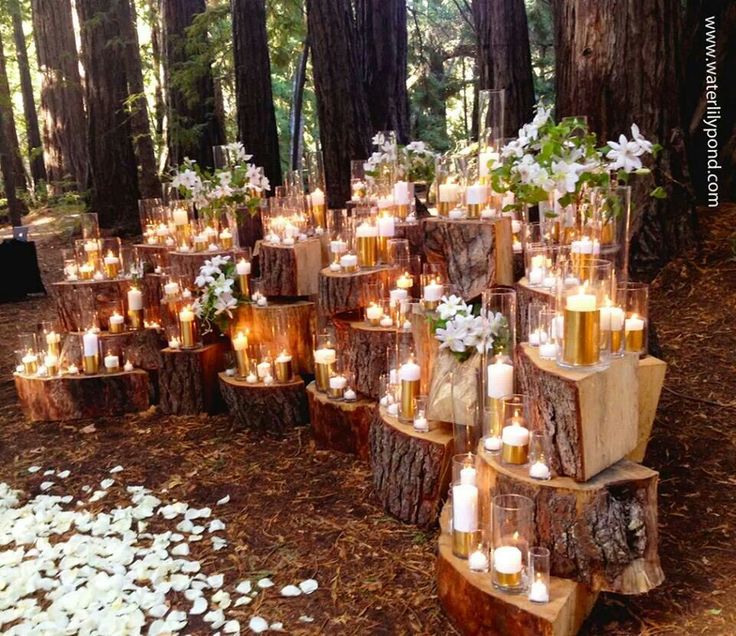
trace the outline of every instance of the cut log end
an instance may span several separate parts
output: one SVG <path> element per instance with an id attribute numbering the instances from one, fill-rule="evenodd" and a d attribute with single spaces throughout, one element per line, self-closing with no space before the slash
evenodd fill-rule
<path id="1" fill-rule="evenodd" d="M 319 309 L 325 317 L 330 317 L 336 314 L 360 309 L 366 305 L 366 291 L 369 284 L 388 284 L 388 268 L 382 267 L 374 269 L 362 269 L 353 273 L 333 272 L 328 268 L 321 270 L 319 277 Z"/>
<path id="2" fill-rule="evenodd" d="M 162 352 L 162 364 L 159 375 L 160 393 L 160 407 L 163 413 L 177 415 L 184 415 L 202 413 L 215 413 L 221 410 L 221 398 L 216 374 L 224 367 L 224 349 L 222 344 L 213 344 L 189 350 L 165 348 Z"/>

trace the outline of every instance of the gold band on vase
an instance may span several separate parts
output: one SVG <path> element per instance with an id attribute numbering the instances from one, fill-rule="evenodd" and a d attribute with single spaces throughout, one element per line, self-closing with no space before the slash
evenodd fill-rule
<path id="1" fill-rule="evenodd" d="M 329 388 L 329 380 L 333 372 L 333 364 L 329 363 L 315 363 L 315 378 L 316 388 L 321 392 L 326 392 Z"/>
<path id="2" fill-rule="evenodd" d="M 119 273 L 119 267 L 117 263 L 105 263 L 104 266 L 105 274 L 108 279 L 114 279 L 118 277 Z"/>
<path id="3" fill-rule="evenodd" d="M 356 238 L 356 243 L 358 259 L 358 264 L 362 267 L 372 267 L 376 266 L 377 260 L 377 253 L 378 241 L 376 236 L 369 236 L 365 237 L 361 236 Z"/>
<path id="4" fill-rule="evenodd" d="M 412 418 L 414 415 L 414 400 L 420 393 L 420 380 L 401 380 L 401 385 L 400 389 L 401 393 L 401 409 L 400 413 L 403 418 Z"/>
<path id="5" fill-rule="evenodd" d="M 625 350 L 628 352 L 640 353 L 644 348 L 644 330 L 630 330 L 625 332 Z"/>
<path id="6" fill-rule="evenodd" d="M 472 219 L 476 218 L 480 218 L 482 206 L 481 204 L 467 204 L 466 207 L 467 213 L 467 217 Z"/>
<path id="7" fill-rule="evenodd" d="M 454 555 L 460 558 L 467 559 L 474 549 L 481 541 L 481 531 L 465 532 L 452 529 L 452 551 Z"/>
<path id="8" fill-rule="evenodd" d="M 242 349 L 243 350 L 235 350 L 235 354 L 237 367 L 238 376 L 242 378 L 246 377 L 250 373 L 249 364 L 249 359 L 246 350 Z"/>
<path id="9" fill-rule="evenodd" d="M 249 281 L 249 275 L 238 275 L 238 286 L 242 295 L 245 296 L 250 296 Z"/>
<path id="10" fill-rule="evenodd" d="M 509 464 L 522 465 L 527 463 L 528 459 L 528 453 L 529 445 L 515 446 L 504 443 L 502 447 L 502 462 Z"/>
<path id="11" fill-rule="evenodd" d="M 563 362 L 573 366 L 584 366 L 598 364 L 600 357 L 599 333 L 600 323 L 600 314 L 599 310 L 585 311 L 564 310 L 564 318 Z"/>
<path id="12" fill-rule="evenodd" d="M 180 320 L 179 323 L 180 327 L 181 345 L 182 348 L 192 348 L 195 346 L 194 323 L 193 321 L 184 321 Z"/>
<path id="13" fill-rule="evenodd" d="M 83 359 L 83 370 L 85 375 L 96 375 L 99 371 L 99 355 L 85 355 Z"/>
<path id="14" fill-rule="evenodd" d="M 438 215 L 442 217 L 448 217 L 450 211 L 454 208 L 455 204 L 454 202 L 438 202 L 437 207 Z"/>
<path id="15" fill-rule="evenodd" d="M 285 361 L 279 361 L 277 360 L 274 362 L 275 378 L 277 382 L 285 383 L 291 381 L 293 374 L 293 368 L 291 360 Z"/>
<path id="16" fill-rule="evenodd" d="M 410 205 L 406 204 L 400 205 L 395 205 L 395 216 L 402 221 L 406 219 L 410 211 Z"/>
<path id="17" fill-rule="evenodd" d="M 521 586 L 522 580 L 521 571 L 514 573 L 506 573 L 500 572 L 494 569 L 493 576 L 494 583 L 499 587 L 511 590 L 517 589 Z"/>
<path id="18" fill-rule="evenodd" d="M 143 329 L 144 323 L 144 313 L 142 309 L 128 309 L 128 316 L 131 328 L 131 329 L 136 330 Z"/>

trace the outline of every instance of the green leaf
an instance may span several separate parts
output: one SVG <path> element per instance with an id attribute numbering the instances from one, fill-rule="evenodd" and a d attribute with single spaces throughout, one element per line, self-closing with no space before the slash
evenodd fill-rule
<path id="1" fill-rule="evenodd" d="M 656 188 L 650 193 L 650 197 L 652 197 L 658 199 L 666 199 L 668 196 L 666 190 L 661 186 L 660 186 Z"/>

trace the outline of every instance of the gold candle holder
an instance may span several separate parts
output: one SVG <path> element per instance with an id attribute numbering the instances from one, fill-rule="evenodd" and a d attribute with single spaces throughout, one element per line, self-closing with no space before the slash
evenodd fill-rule
<path id="1" fill-rule="evenodd" d="M 91 251 L 86 251 L 87 263 L 94 270 L 96 270 L 99 257 L 99 250 L 89 250 Z"/>
<path id="2" fill-rule="evenodd" d="M 144 313 L 142 309 L 128 309 L 128 316 L 131 328 L 131 329 L 135 330 L 139 330 L 143 329 L 144 323 Z"/>
<path id="3" fill-rule="evenodd" d="M 291 381 L 293 374 L 293 367 L 291 359 L 285 360 L 281 360 L 277 357 L 274 362 L 275 378 L 277 382 L 285 383 Z"/>
<path id="4" fill-rule="evenodd" d="M 325 204 L 319 204 L 315 205 L 312 205 L 311 209 L 315 225 L 322 227 L 326 227 L 325 218 Z"/>
<path id="5" fill-rule="evenodd" d="M 91 280 L 93 276 L 94 269 L 86 266 L 81 266 L 78 271 L 80 280 Z"/>
<path id="6" fill-rule="evenodd" d="M 249 285 L 249 280 L 250 276 L 246 274 L 238 275 L 238 286 L 242 295 L 246 296 L 250 296 Z"/>
<path id="7" fill-rule="evenodd" d="M 249 358 L 245 349 L 241 350 L 235 350 L 235 355 L 236 359 L 238 376 L 242 378 L 249 376 L 250 369 Z"/>
<path id="8" fill-rule="evenodd" d="M 346 273 L 354 273 L 358 271 L 358 265 L 349 265 L 351 266 L 343 267 L 343 272 Z"/>
<path id="9" fill-rule="evenodd" d="M 402 204 L 400 205 L 396 205 L 394 214 L 397 218 L 401 220 L 405 220 L 409 214 L 410 210 L 410 204 Z"/>
<path id="10" fill-rule="evenodd" d="M 401 397 L 401 416 L 404 418 L 413 418 L 414 414 L 414 400 L 420 393 L 420 380 L 401 380 L 401 385 L 400 389 Z"/>
<path id="11" fill-rule="evenodd" d="M 377 253 L 378 243 L 377 236 L 360 236 L 356 238 L 358 260 L 358 264 L 363 267 L 374 267 L 377 263 Z"/>
<path id="12" fill-rule="evenodd" d="M 121 369 L 120 365 L 118 364 L 115 366 L 105 366 L 105 372 L 109 374 L 119 373 Z"/>
<path id="13" fill-rule="evenodd" d="M 377 239 L 377 248 L 380 258 L 383 263 L 388 263 L 388 243 L 389 237 L 379 236 Z"/>
<path id="14" fill-rule="evenodd" d="M 467 204 L 466 206 L 467 214 L 467 218 L 480 218 L 482 206 L 481 204 Z"/>
<path id="15" fill-rule="evenodd" d="M 500 587 L 507 589 L 518 589 L 521 585 L 522 580 L 521 577 L 521 572 L 509 573 L 500 572 L 494 569 L 494 575 L 495 583 Z"/>
<path id="16" fill-rule="evenodd" d="M 593 365 L 599 362 L 600 314 L 599 310 L 586 311 L 564 310 L 564 328 L 563 359 L 565 363 L 575 366 Z"/>
<path id="17" fill-rule="evenodd" d="M 315 381 L 317 389 L 322 392 L 326 392 L 329 388 L 329 379 L 334 373 L 334 363 L 315 363 Z"/>
<path id="18" fill-rule="evenodd" d="M 85 375 L 96 375 L 99 371 L 99 355 L 85 355 L 83 359 L 83 370 Z"/>
<path id="19" fill-rule="evenodd" d="M 48 354 L 53 356 L 60 357 L 60 352 L 61 350 L 60 345 L 60 341 L 53 341 L 55 340 L 49 341 L 47 338 L 47 350 Z"/>
<path id="20" fill-rule="evenodd" d="M 517 446 L 506 444 L 504 442 L 502 449 L 502 460 L 504 463 L 520 465 L 526 464 L 528 460 L 528 452 L 529 448 L 528 444 L 521 446 Z"/>
<path id="21" fill-rule="evenodd" d="M 332 399 L 340 399 L 343 397 L 345 389 L 343 388 L 336 388 L 328 387 L 327 392 L 327 396 Z"/>
<path id="22" fill-rule="evenodd" d="M 636 353 L 640 353 L 644 347 L 644 329 L 639 330 L 629 330 L 625 332 L 625 351 Z M 618 334 L 620 339 L 620 331 Z"/>
<path id="23" fill-rule="evenodd" d="M 59 367 L 58 364 L 52 364 L 50 365 L 46 365 L 47 371 L 49 376 L 52 377 L 58 375 L 59 371 Z"/>
<path id="24" fill-rule="evenodd" d="M 454 555 L 460 558 L 467 559 L 473 551 L 476 546 L 481 542 L 481 531 L 467 532 L 452 529 L 452 550 Z"/>
<path id="25" fill-rule="evenodd" d="M 424 309 L 430 311 L 435 311 L 439 305 L 439 301 L 435 301 L 425 300 L 423 298 L 421 302 Z"/>
<path id="26" fill-rule="evenodd" d="M 37 360 L 31 360 L 23 362 L 24 372 L 27 375 L 35 375 L 38 369 L 38 365 Z"/>
<path id="27" fill-rule="evenodd" d="M 123 333 L 124 329 L 124 322 L 120 321 L 121 322 L 116 322 L 108 321 L 108 331 L 112 334 L 116 334 Z"/>
<path id="28" fill-rule="evenodd" d="M 194 324 L 193 320 L 182 321 L 180 318 L 179 322 L 180 328 L 180 339 L 182 348 L 194 348 L 195 346 Z"/>
<path id="29" fill-rule="evenodd" d="M 437 204 L 438 215 L 442 217 L 448 217 L 450 212 L 455 206 L 455 202 L 445 202 L 439 201 Z"/>
<path id="30" fill-rule="evenodd" d="M 607 221 L 602 224 L 601 228 L 600 239 L 600 243 L 607 245 L 614 243 L 615 239 L 614 235 L 615 233 L 615 221 Z"/>
<path id="31" fill-rule="evenodd" d="M 610 343 L 610 351 L 613 353 L 619 352 L 621 347 L 621 343 L 622 337 L 621 330 L 609 331 Z"/>
<path id="32" fill-rule="evenodd" d="M 225 236 L 225 237 L 220 236 L 220 245 L 223 250 L 228 250 L 232 249 L 233 245 L 233 241 L 232 237 Z"/>

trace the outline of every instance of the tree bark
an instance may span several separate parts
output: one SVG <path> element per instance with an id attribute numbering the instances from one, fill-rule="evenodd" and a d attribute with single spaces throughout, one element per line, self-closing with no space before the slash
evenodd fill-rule
<path id="1" fill-rule="evenodd" d="M 8 156 L 9 165 L 12 166 L 13 180 L 16 189 L 24 189 L 26 185 L 25 172 L 21 156 L 13 111 L 11 94 L 8 79 L 6 61 L 2 39 L 0 37 L 0 110 L 2 114 L 4 140 L 7 144 L 4 151 Z"/>
<path id="2" fill-rule="evenodd" d="M 341 209 L 350 197 L 350 160 L 367 158 L 370 140 L 370 123 L 365 92 L 362 81 L 357 46 L 357 40 L 350 0 L 307 0 L 307 16 L 316 94 L 329 207 Z"/>
<path id="3" fill-rule="evenodd" d="M 0 172 L 2 172 L 4 191 L 7 200 L 10 224 L 14 227 L 22 225 L 23 206 L 16 193 L 15 176 L 11 155 L 5 150 L 11 146 L 5 139 L 4 122 L 5 115 L 0 107 Z"/>
<path id="4" fill-rule="evenodd" d="M 214 414 L 221 410 L 222 402 L 217 375 L 224 365 L 224 347 L 220 344 L 211 344 L 194 349 L 173 350 L 169 348 L 162 350 L 162 365 L 159 373 L 160 393 L 160 408 L 163 413 L 177 415 L 192 415 L 200 413 Z"/>
<path id="5" fill-rule="evenodd" d="M 479 73 L 479 89 L 505 88 L 505 104 L 504 137 L 514 136 L 520 127 L 531 119 L 534 102 L 534 92 L 528 27 L 524 0 L 473 0 L 472 6 L 477 38 L 477 61 Z"/>
<path id="6" fill-rule="evenodd" d="M 644 135 L 659 142 L 664 148 L 655 162 L 653 177 L 635 179 L 632 224 L 631 263 L 636 268 L 660 266 L 689 243 L 693 234 L 694 218 L 685 146 L 685 134 L 681 125 L 680 100 L 681 52 L 680 3 L 676 0 L 658 0 L 591 2 L 584 0 L 557 0 L 553 3 L 555 26 L 557 116 L 587 115 L 592 129 L 602 143 L 623 133 L 630 137 L 630 124 L 637 123 Z M 655 184 L 663 186 L 667 192 L 667 200 L 656 199 L 648 196 Z"/>
<path id="7" fill-rule="evenodd" d="M 134 0 L 117 0 L 120 13 L 120 27 L 125 49 L 125 64 L 128 83 L 128 109 L 130 113 L 130 124 L 139 167 L 139 186 L 142 198 L 156 198 L 161 196 L 161 186 L 156 163 L 149 119 L 147 100 L 145 92 Z"/>
<path id="8" fill-rule="evenodd" d="M 231 0 L 233 37 L 238 130 L 241 141 L 256 164 L 262 166 L 273 187 L 281 183 L 281 170 L 277 129 L 273 100 L 266 19 L 265 0 Z"/>
<path id="9" fill-rule="evenodd" d="M 297 170 L 300 164 L 303 150 L 303 112 L 304 90 L 306 79 L 306 74 L 309 51 L 309 38 L 307 37 L 304 42 L 302 50 L 293 81 L 292 100 L 290 114 L 290 134 L 289 157 L 289 166 L 291 170 Z"/>
<path id="10" fill-rule="evenodd" d="M 262 242 L 258 252 L 261 274 L 261 280 L 262 292 L 267 296 L 313 296 L 319 293 L 319 273 L 323 267 L 322 257 L 321 242 L 319 238 L 312 238 L 305 241 L 298 241 L 293 247 L 289 247 Z"/>
<path id="11" fill-rule="evenodd" d="M 409 117 L 409 104 L 407 88 L 407 57 L 408 53 L 407 12 L 406 0 L 360 0 L 356 4 L 356 9 L 369 114 L 373 131 L 390 130 L 396 131 L 399 143 L 406 144 L 410 140 Z"/>
<path id="12" fill-rule="evenodd" d="M 101 227 L 126 232 L 139 232 L 139 223 L 137 203 L 139 196 L 136 160 L 132 142 L 131 124 L 125 106 L 128 93 L 126 66 L 121 62 L 125 57 L 127 47 L 122 43 L 125 31 L 121 24 L 118 2 L 125 2 L 129 0 L 116 0 L 111 3 L 104 0 L 78 0 L 77 4 L 82 32 L 82 55 L 86 73 L 86 90 L 88 113 L 88 140 L 90 200 L 91 208 L 98 213 Z"/>
<path id="13" fill-rule="evenodd" d="M 84 190 L 87 184 L 87 135 L 85 114 L 70 0 L 31 0 L 35 43 L 42 80 L 40 101 L 43 132 L 44 161 L 51 192 L 57 194 L 69 187 L 69 182 L 73 182 L 76 189 Z"/>
<path id="14" fill-rule="evenodd" d="M 212 74 L 208 69 L 186 82 L 188 91 L 182 85 L 182 74 L 194 72 L 185 66 L 189 57 L 188 48 L 196 43 L 190 42 L 186 31 L 196 16 L 206 10 L 205 0 L 161 0 L 161 17 L 163 28 L 163 42 L 165 81 L 168 93 L 167 97 L 169 162 L 173 165 L 180 163 L 187 157 L 196 160 L 200 167 L 213 167 L 212 147 L 224 143 L 224 133 L 216 115 L 215 91 Z M 197 45 L 206 46 L 206 42 L 198 42 Z"/>
<path id="15" fill-rule="evenodd" d="M 13 29 L 17 61 L 20 79 L 27 139 L 30 170 L 33 181 L 37 187 L 41 181 L 46 181 L 46 172 L 43 159 L 43 152 L 33 89 L 27 52 L 26 39 L 23 29 L 23 17 L 19 0 L 13 0 L 10 7 L 12 14 Z"/>
<path id="16" fill-rule="evenodd" d="M 323 316 L 328 318 L 338 313 L 358 310 L 367 305 L 366 296 L 367 286 L 371 284 L 380 284 L 387 285 L 389 278 L 389 268 L 364 269 L 354 273 L 333 272 L 328 268 L 324 268 L 319 274 L 319 308 Z"/>

